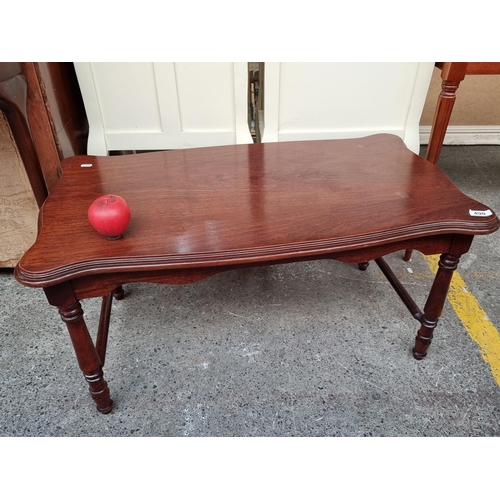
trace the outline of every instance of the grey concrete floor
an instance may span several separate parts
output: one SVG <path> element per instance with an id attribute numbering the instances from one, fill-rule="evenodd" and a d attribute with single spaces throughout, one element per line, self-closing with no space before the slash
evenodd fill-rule
<path id="1" fill-rule="evenodd" d="M 56 309 L 48 305 L 42 290 L 22 287 L 14 279 L 10 270 L 0 270 L 0 436 L 500 436 L 500 390 L 474 341 L 469 336 L 448 302 L 427 358 L 419 363 L 410 354 L 418 326 L 374 263 L 363 273 L 354 266 L 332 261 L 319 261 L 224 273 L 194 284 L 175 286 L 129 283 L 125 300 L 114 303 L 105 373 L 116 406 L 109 416 L 97 413 L 75 358 L 69 338 Z M 440 166 L 464 192 L 500 212 L 500 146 L 450 146 L 443 149 Z M 493 235 L 477 238 L 458 270 L 494 324 L 500 328 L 500 244 L 500 231 Z M 422 308 L 433 277 L 421 254 L 416 252 L 410 264 L 403 262 L 401 252 L 388 256 L 387 261 Z M 101 301 L 94 299 L 82 302 L 89 329 L 96 331 Z"/>

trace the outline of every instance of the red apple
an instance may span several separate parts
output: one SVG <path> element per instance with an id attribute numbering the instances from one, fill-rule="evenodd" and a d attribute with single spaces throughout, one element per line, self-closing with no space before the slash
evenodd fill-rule
<path id="1" fill-rule="evenodd" d="M 131 213 L 126 201 L 122 197 L 115 195 L 105 195 L 96 199 L 90 206 L 88 210 L 88 218 L 91 224 L 97 231 L 105 236 L 109 239 L 117 239 L 121 238 L 130 221 Z"/>

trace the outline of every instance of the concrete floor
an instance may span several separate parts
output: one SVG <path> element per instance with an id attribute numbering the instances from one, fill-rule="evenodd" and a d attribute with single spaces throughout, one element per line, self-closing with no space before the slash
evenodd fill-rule
<path id="1" fill-rule="evenodd" d="M 500 391 L 489 367 L 448 302 L 427 358 L 419 363 L 410 353 L 418 326 L 374 263 L 363 273 L 357 267 L 329 260 L 225 273 L 192 285 L 171 286 L 136 284 L 126 285 L 127 299 L 114 303 L 105 373 L 116 407 L 110 415 L 98 414 L 74 356 L 70 340 L 56 309 L 48 305 L 42 290 L 25 288 L 17 283 L 9 270 L 0 270 L 0 377 L 0 436 L 500 436 Z M 500 212 L 500 146 L 452 146 L 443 148 L 440 166 L 465 193 Z M 463 258 L 459 272 L 496 327 L 500 329 L 500 232 L 476 239 L 469 254 Z M 403 262 L 401 252 L 386 258 L 421 308 L 433 277 L 422 255 L 417 252 L 410 264 Z M 96 330 L 101 301 L 88 299 L 82 303 L 89 328 Z"/>

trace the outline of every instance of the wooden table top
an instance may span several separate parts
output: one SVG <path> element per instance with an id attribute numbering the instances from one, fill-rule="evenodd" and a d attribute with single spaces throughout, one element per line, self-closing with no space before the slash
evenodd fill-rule
<path id="1" fill-rule="evenodd" d="M 29 286 L 47 286 L 73 277 L 110 272 L 155 269 L 176 269 L 237 263 L 255 263 L 296 256 L 318 255 L 445 233 L 488 234 L 500 227 L 496 215 L 472 216 L 469 211 L 487 211 L 488 207 L 462 194 L 436 166 L 409 151 L 399 137 L 384 134 L 358 139 L 310 141 L 225 146 L 108 157 L 76 156 L 63 161 L 61 179 L 44 204 L 41 215 L 41 228 L 36 243 L 22 258 L 16 270 L 16 279 Z M 103 194 L 120 195 L 128 202 L 132 215 L 130 224 L 121 240 L 109 241 L 95 231 L 88 221 L 87 212 L 92 201 Z"/>

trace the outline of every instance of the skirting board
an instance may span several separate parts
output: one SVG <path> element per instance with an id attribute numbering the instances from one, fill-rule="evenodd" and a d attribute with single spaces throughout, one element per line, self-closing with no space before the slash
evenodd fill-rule
<path id="1" fill-rule="evenodd" d="M 448 127 L 444 142 L 445 145 L 500 145 L 500 125 L 496 125 L 494 126 L 450 126 Z M 419 131 L 421 145 L 427 145 L 430 137 L 431 126 L 420 126 Z"/>

